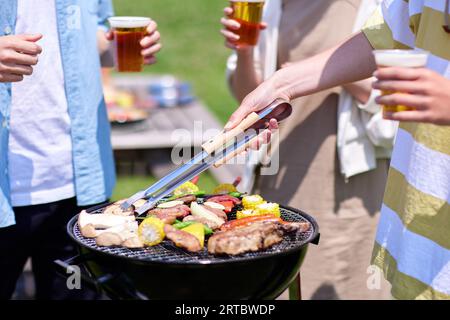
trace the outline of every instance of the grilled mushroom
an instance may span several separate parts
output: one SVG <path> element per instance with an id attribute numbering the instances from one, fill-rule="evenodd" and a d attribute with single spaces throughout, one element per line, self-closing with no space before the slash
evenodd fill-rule
<path id="1" fill-rule="evenodd" d="M 124 211 L 121 207 L 121 204 L 125 202 L 125 200 L 120 200 L 110 205 L 105 209 L 104 214 L 110 214 L 126 216 L 135 214 L 134 213 L 134 207 L 132 206 L 129 208 L 125 210 Z"/>
<path id="2" fill-rule="evenodd" d="M 136 234 L 124 241 L 121 245 L 124 247 L 132 249 L 137 248 L 142 248 L 145 246 Z"/>
<path id="3" fill-rule="evenodd" d="M 78 223 L 81 232 L 83 236 L 89 238 L 95 238 L 98 234 L 98 229 L 106 229 L 131 222 L 135 221 L 135 216 L 124 216 L 109 214 L 90 214 L 83 210 L 79 215 L 78 219 Z"/>
<path id="4" fill-rule="evenodd" d="M 96 244 L 100 246 L 122 246 L 130 248 L 138 248 L 143 247 L 142 243 L 139 239 L 137 235 L 138 224 L 135 220 L 134 222 L 128 222 L 124 224 L 113 227 L 108 229 L 97 231 Z"/>

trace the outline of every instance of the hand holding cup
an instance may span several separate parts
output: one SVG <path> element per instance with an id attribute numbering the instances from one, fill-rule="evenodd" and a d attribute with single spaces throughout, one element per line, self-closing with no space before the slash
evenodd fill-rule
<path id="1" fill-rule="evenodd" d="M 156 63 L 156 53 L 161 50 L 160 38 L 160 34 L 157 30 L 157 24 L 149 18 L 143 17 L 113 17 L 109 19 L 112 30 L 107 33 L 107 39 L 111 41 L 114 40 L 116 62 L 117 68 L 119 72 L 141 72 L 144 64 L 149 65 Z"/>
<path id="2" fill-rule="evenodd" d="M 259 37 L 259 33 L 267 27 L 265 23 L 261 21 L 262 19 L 264 0 L 246 0 L 239 1 L 231 0 L 231 6 L 224 9 L 224 16 L 220 21 L 224 28 L 220 31 L 225 38 L 225 44 L 228 48 L 240 51 L 247 51 L 252 49 L 257 44 Z"/>

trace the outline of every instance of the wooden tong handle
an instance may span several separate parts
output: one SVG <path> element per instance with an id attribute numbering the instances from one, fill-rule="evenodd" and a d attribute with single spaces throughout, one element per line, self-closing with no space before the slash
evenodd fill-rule
<path id="1" fill-rule="evenodd" d="M 202 145 L 203 150 L 210 154 L 220 148 L 240 134 L 260 120 L 259 115 L 255 112 L 250 113 L 238 126 L 228 131 L 221 133 L 213 138 Z"/>
<path id="2" fill-rule="evenodd" d="M 230 160 L 236 156 L 240 154 L 250 147 L 252 143 L 253 143 L 258 139 L 258 135 L 257 135 L 251 139 L 246 143 L 238 148 L 237 148 L 231 153 L 227 155 L 223 158 L 217 161 L 214 165 L 215 168 L 219 168 L 221 166 L 225 164 Z"/>

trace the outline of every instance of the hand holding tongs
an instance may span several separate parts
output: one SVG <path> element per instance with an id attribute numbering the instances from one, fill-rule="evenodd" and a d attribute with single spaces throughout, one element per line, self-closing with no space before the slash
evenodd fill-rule
<path id="1" fill-rule="evenodd" d="M 195 177 L 212 166 L 218 167 L 247 149 L 258 137 L 258 131 L 267 128 L 270 119 L 275 119 L 281 121 L 288 117 L 292 112 L 292 106 L 287 102 L 278 98 L 266 108 L 257 113 L 253 112 L 246 117 L 239 125 L 228 131 L 224 131 L 202 145 L 203 151 L 199 153 L 186 163 L 177 168 L 145 190 L 140 191 L 122 203 L 121 207 L 124 211 L 129 208 L 139 199 L 147 199 L 146 203 L 136 210 L 139 215 L 144 213 L 154 207 L 160 200 L 169 195 L 179 186 Z M 232 141 L 232 144 L 227 145 Z"/>

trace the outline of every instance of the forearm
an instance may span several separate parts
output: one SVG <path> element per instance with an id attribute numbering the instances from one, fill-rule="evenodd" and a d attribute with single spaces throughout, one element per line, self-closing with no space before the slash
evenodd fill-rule
<path id="1" fill-rule="evenodd" d="M 238 55 L 236 69 L 234 73 L 231 78 L 231 85 L 233 93 L 237 100 L 240 102 L 245 98 L 245 96 L 255 89 L 262 81 L 259 74 L 255 71 L 255 64 L 253 50 L 254 49 L 243 52 L 237 52 L 237 57 Z"/>
<path id="2" fill-rule="evenodd" d="M 364 34 L 360 33 L 354 35 L 340 44 L 322 53 L 308 59 L 295 63 L 288 67 L 278 70 L 271 79 L 274 88 L 279 94 L 279 96 L 291 99 L 311 94 L 340 85 L 357 81 L 370 77 L 376 68 L 375 62 L 372 53 L 372 47 Z"/>
<path id="3" fill-rule="evenodd" d="M 113 57 L 113 51 L 111 43 L 108 39 L 105 32 L 102 30 L 98 30 L 97 33 L 97 44 L 99 53 L 101 60 L 101 66 L 104 67 L 112 67 L 114 66 Z"/>
<path id="4" fill-rule="evenodd" d="M 345 84 L 343 86 L 344 89 L 355 98 L 358 102 L 362 104 L 366 104 L 368 101 L 371 95 L 373 78 L 369 78 L 371 79 L 366 79 L 361 81 Z"/>

